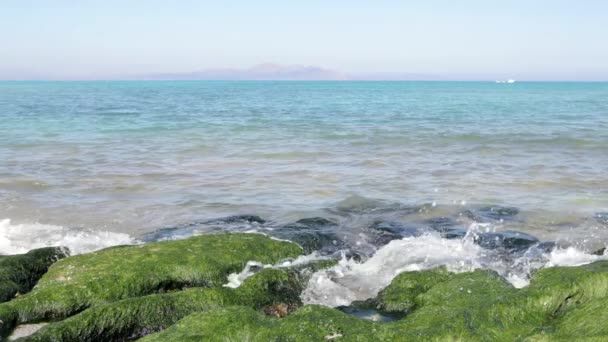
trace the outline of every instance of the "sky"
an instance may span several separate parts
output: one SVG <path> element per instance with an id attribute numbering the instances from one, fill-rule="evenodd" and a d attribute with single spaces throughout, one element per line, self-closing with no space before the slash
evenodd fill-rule
<path id="1" fill-rule="evenodd" d="M 102 0 L 0 0 L 0 79 L 117 79 L 159 74 L 177 74 L 229 68 L 237 71 L 266 63 L 313 66 L 351 75 L 428 75 L 432 78 L 445 79 L 590 80 L 608 82 L 608 0 L 458 0 L 391 1 L 387 0 L 305 0 L 300 1 L 248 0 L 200 1 L 190 0 Z"/>

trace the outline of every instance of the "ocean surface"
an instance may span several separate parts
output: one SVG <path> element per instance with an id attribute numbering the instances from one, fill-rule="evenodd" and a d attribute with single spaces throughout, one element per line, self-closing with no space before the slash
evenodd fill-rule
<path id="1" fill-rule="evenodd" d="M 517 231 L 563 246 L 563 254 L 543 264 L 570 253 L 592 261 L 590 252 L 608 244 L 608 83 L 529 83 L 499 84 L 488 82 L 292 82 L 238 81 L 128 82 L 100 81 L 92 82 L 0 82 L 0 254 L 19 253 L 42 245 L 67 245 L 75 254 L 117 244 L 137 243 L 153 236 L 164 238 L 219 231 L 257 231 L 272 235 L 277 228 L 306 217 L 323 217 L 338 225 L 331 230 L 338 239 L 335 249 L 359 253 L 363 258 L 356 265 L 345 259 L 343 267 L 360 272 L 362 279 L 371 274 L 364 260 L 376 262 L 376 268 L 400 258 L 386 277 L 389 282 L 396 270 L 453 264 L 459 267 L 490 267 L 512 272 L 514 265 L 488 266 L 486 250 L 466 239 L 449 241 L 444 235 L 416 234 L 384 244 L 370 242 L 370 226 L 381 221 L 398 226 L 397 232 L 428 227 L 439 221 L 470 231 L 492 232 Z M 259 215 L 265 223 L 248 220 L 214 220 L 237 214 Z M 417 251 L 422 261 L 391 254 Z M 369 286 L 367 294 L 354 294 L 354 299 L 371 295 L 379 285 Z M 429 262 L 429 253 L 443 256 Z"/>

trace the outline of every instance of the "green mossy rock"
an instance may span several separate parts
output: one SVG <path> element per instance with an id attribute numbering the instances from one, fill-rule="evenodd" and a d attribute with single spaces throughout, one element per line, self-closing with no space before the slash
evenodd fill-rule
<path id="1" fill-rule="evenodd" d="M 333 309 L 316 306 L 305 306 L 284 319 L 266 317 L 248 308 L 226 308 L 191 315 L 164 331 L 146 337 L 141 341 L 321 341 L 325 340 L 346 341 L 567 341 L 575 340 L 598 341 L 608 340 L 608 326 L 604 322 L 608 315 L 608 261 L 602 261 L 579 267 L 557 267 L 539 271 L 528 288 L 517 290 L 493 271 L 479 270 L 471 273 L 449 274 L 443 269 L 405 273 L 395 278 L 391 285 L 381 292 L 375 302 L 382 308 L 408 314 L 403 319 L 389 323 L 377 323 L 361 320 Z"/>
<path id="2" fill-rule="evenodd" d="M 254 260 L 267 264 L 273 264 L 283 259 L 298 257 L 303 250 L 295 244 L 289 242 L 273 240 L 265 236 L 256 234 L 219 234 L 194 237 L 186 240 L 159 242 L 136 246 L 122 246 L 67 258 L 55 263 L 40 280 L 32 292 L 0 305 L 0 330 L 4 334 L 14 326 L 12 312 L 17 311 L 17 323 L 23 323 L 61 319 L 71 316 L 88 308 L 129 298 L 193 287 L 219 288 L 226 282 L 229 273 L 240 272 L 248 261 Z M 3 317 L 10 313 L 11 317 Z"/>
<path id="3" fill-rule="evenodd" d="M 95 306 L 60 322 L 49 324 L 34 334 L 19 341 L 55 341 L 59 342 L 110 341 L 120 341 L 131 339 L 164 329 L 191 313 L 201 312 L 226 306 L 241 305 L 256 309 L 279 303 L 294 305 L 301 305 L 299 297 L 302 287 L 296 272 L 276 269 L 266 269 L 245 280 L 241 286 L 235 289 L 223 287 L 209 288 L 193 288 L 182 291 L 126 299 L 112 303 Z"/>
<path id="4" fill-rule="evenodd" d="M 399 275 L 392 281 L 391 285 L 380 292 L 375 302 L 377 303 L 376 308 L 380 311 L 387 313 L 394 313 L 407 314 L 415 308 L 417 296 L 426 292 L 434 286 L 442 282 L 449 280 L 454 274 L 449 272 L 444 268 L 436 268 L 438 269 L 420 272 L 406 272 Z"/>
<path id="5" fill-rule="evenodd" d="M 311 305 L 302 308 L 283 319 L 270 318 L 248 307 L 231 307 L 210 311 L 206 313 L 195 313 L 185 318 L 165 331 L 148 336 L 138 341 L 145 342 L 159 342 L 163 341 L 182 342 L 215 341 L 283 341 L 298 342 L 321 341 L 393 341 L 392 336 L 388 335 L 381 324 L 361 320 L 330 308 Z"/>
<path id="6" fill-rule="evenodd" d="M 49 266 L 58 260 L 66 257 L 68 253 L 66 249 L 55 247 L 47 247 L 33 250 L 25 254 L 20 255 L 0 256 L 0 302 L 9 301 L 18 294 L 23 294 L 30 291 L 43 274 L 47 272 Z"/>

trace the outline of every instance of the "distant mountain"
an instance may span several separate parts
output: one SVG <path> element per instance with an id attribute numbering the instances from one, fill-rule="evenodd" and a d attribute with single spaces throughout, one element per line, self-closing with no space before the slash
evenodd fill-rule
<path id="1" fill-rule="evenodd" d="M 144 76 L 143 79 L 160 79 L 183 80 L 344 80 L 348 79 L 347 75 L 339 72 L 315 66 L 293 65 L 282 65 L 267 63 L 258 65 L 245 69 L 232 69 L 228 68 L 222 69 L 210 69 L 202 71 L 189 73 L 182 73 L 160 74 Z"/>
<path id="2" fill-rule="evenodd" d="M 440 78 L 433 75 L 402 73 L 373 73 L 349 74 L 317 66 L 295 65 L 282 65 L 270 63 L 266 63 L 243 69 L 230 68 L 210 69 L 196 72 L 186 73 L 172 73 L 145 75 L 135 78 L 147 80 L 435 80 Z"/>

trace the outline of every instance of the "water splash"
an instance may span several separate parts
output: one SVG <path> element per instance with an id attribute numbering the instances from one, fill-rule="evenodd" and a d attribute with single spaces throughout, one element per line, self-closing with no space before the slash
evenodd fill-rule
<path id="1" fill-rule="evenodd" d="M 104 231 L 92 231 L 81 229 L 72 229 L 61 226 L 37 223 L 12 224 L 10 219 L 4 219 L 0 221 L 0 254 L 16 254 L 25 253 L 32 249 L 51 246 L 57 246 L 68 247 L 72 255 L 85 253 L 101 249 L 112 246 L 137 243 L 134 239 L 127 234 Z"/>

